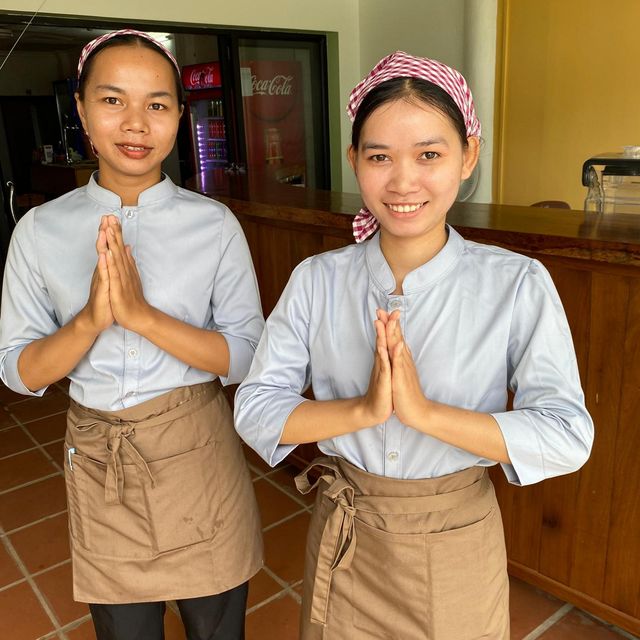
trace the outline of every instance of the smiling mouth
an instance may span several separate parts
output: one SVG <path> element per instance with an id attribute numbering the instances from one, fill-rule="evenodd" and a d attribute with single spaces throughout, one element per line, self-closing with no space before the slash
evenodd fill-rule
<path id="1" fill-rule="evenodd" d="M 426 202 L 420 202 L 422 203 L 408 204 L 398 204 L 384 203 L 392 211 L 396 213 L 412 213 L 416 211 L 426 204 Z"/>
<path id="2" fill-rule="evenodd" d="M 120 144 L 116 146 L 119 146 L 128 151 L 135 152 L 141 152 L 146 151 L 151 149 L 151 148 L 143 146 L 130 145 L 126 144 Z"/>

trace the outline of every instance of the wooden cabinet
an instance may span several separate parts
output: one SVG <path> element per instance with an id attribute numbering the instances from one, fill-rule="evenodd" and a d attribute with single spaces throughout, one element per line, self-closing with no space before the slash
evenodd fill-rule
<path id="1" fill-rule="evenodd" d="M 511 573 L 635 634 L 640 634 L 640 351 L 640 216 L 587 217 L 581 212 L 494 205 L 456 204 L 447 219 L 467 239 L 498 245 L 539 258 L 551 272 L 564 305 L 572 331 L 587 405 L 595 421 L 596 436 L 591 458 L 579 472 L 526 487 L 509 486 L 498 466 L 491 470 L 503 516 Z M 359 210 L 358 196 L 317 192 L 297 193 L 295 188 L 264 193 L 244 187 L 242 191 L 216 195 L 236 213 L 246 233 L 256 267 L 265 313 L 270 313 L 294 266 L 305 257 L 352 242 L 350 216 L 340 212 Z M 315 445 L 298 446 L 291 461 L 301 465 L 315 456 Z"/>
<path id="2" fill-rule="evenodd" d="M 33 192 L 41 193 L 48 199 L 55 198 L 81 186 L 87 184 L 93 171 L 97 170 L 97 162 L 84 162 L 70 165 L 62 164 L 38 164 L 32 165 L 31 172 L 31 188 Z"/>

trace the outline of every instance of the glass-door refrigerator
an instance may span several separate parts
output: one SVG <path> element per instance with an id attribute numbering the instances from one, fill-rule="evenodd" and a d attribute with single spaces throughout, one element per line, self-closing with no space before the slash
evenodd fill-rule
<path id="1" fill-rule="evenodd" d="M 186 95 L 187 114 L 189 119 L 191 143 L 195 174 L 226 166 L 228 159 L 228 152 L 220 67 L 219 61 L 206 63 L 185 66 L 182 70 L 182 80 Z"/>

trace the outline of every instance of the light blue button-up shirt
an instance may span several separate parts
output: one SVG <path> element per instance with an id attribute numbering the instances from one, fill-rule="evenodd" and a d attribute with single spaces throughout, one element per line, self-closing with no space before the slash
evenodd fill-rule
<path id="1" fill-rule="evenodd" d="M 42 395 L 44 388 L 32 394 L 18 377 L 17 362 L 22 349 L 33 340 L 50 335 L 70 321 L 87 302 L 91 278 L 97 261 L 95 243 L 101 216 L 112 213 L 120 219 L 125 242 L 131 245 L 142 282 L 145 297 L 151 305 L 173 317 L 197 327 L 219 331 L 229 344 L 230 368 L 224 384 L 240 382 L 246 374 L 263 327 L 258 288 L 248 247 L 239 223 L 226 207 L 208 198 L 177 187 L 166 175 L 162 181 L 141 193 L 136 207 L 122 206 L 119 196 L 99 186 L 93 176 L 87 185 L 30 211 L 21 219 L 14 232 L 5 269 L 0 322 L 0 374 L 6 385 L 21 394 Z M 212 380 L 217 376 L 191 367 L 137 334 L 115 324 L 103 332 L 70 374 L 70 396 L 85 406 L 103 410 L 118 410 L 135 405 L 175 388 Z"/>
<path id="2" fill-rule="evenodd" d="M 593 437 L 593 423 L 585 408 L 572 340 L 563 307 L 547 270 L 537 261 L 499 248 L 466 241 L 451 227 L 446 245 L 432 260 L 405 276 L 402 295 L 393 295 L 395 280 L 380 248 L 378 234 L 365 243 L 311 257 L 297 266 L 280 300 L 268 320 L 249 374 L 236 394 L 236 422 L 239 433 L 272 466 L 282 460 L 295 446 L 278 444 L 288 415 L 305 399 L 300 396 L 310 383 L 317 401 L 363 396 L 368 388 L 375 341 L 374 321 L 376 308 L 401 310 L 401 328 L 413 355 L 425 396 L 444 404 L 492 414 L 502 430 L 512 464 L 502 465 L 510 482 L 525 485 L 578 469 L 588 459 Z M 442 476 L 474 465 L 489 466 L 495 463 L 407 427 L 393 415 L 385 423 L 317 443 L 325 454 L 342 456 L 355 465 L 377 475 L 410 479 Z M 514 392 L 514 411 L 506 411 L 508 387 Z"/>

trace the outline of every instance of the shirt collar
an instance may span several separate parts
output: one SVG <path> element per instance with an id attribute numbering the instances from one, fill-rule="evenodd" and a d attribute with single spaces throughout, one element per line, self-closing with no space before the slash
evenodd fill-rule
<path id="1" fill-rule="evenodd" d="M 453 228 L 447 225 L 448 236 L 447 241 L 443 248 L 430 260 L 409 273 L 405 278 L 403 284 L 403 293 L 407 295 L 420 292 L 431 286 L 454 267 L 464 250 L 464 240 Z M 394 276 L 380 248 L 380 232 L 378 231 L 366 244 L 365 250 L 366 254 L 366 261 L 369 272 L 379 288 L 389 295 L 394 292 L 396 284 Z"/>
<path id="2" fill-rule="evenodd" d="M 139 195 L 137 207 L 141 207 L 170 197 L 177 192 L 177 188 L 168 175 L 163 173 L 161 181 L 144 191 Z M 87 193 L 92 199 L 109 208 L 121 208 L 122 204 L 119 196 L 111 191 L 100 186 L 97 181 L 99 171 L 95 171 L 91 176 L 89 181 L 86 187 Z"/>

